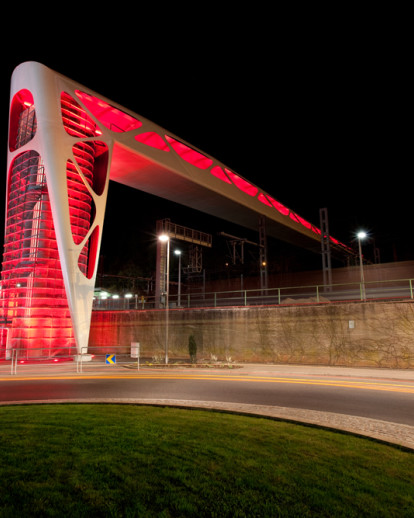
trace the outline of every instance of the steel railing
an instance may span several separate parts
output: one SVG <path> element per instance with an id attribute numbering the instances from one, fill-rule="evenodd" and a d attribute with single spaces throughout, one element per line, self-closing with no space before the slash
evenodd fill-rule
<path id="1" fill-rule="evenodd" d="M 86 348 L 80 353 L 74 348 L 67 348 L 63 351 L 50 355 L 50 348 L 14 348 L 7 351 L 5 360 L 2 364 L 5 372 L 9 371 L 11 375 L 16 375 L 18 371 L 28 373 L 39 373 L 44 366 L 49 374 L 51 371 L 51 366 L 54 366 L 56 372 L 68 372 L 82 374 L 85 369 L 98 368 L 104 369 L 106 372 L 110 372 L 111 367 L 130 367 L 128 369 L 139 370 L 141 362 L 140 353 L 140 343 L 133 342 L 129 345 L 118 345 L 98 346 Z"/>
<path id="2" fill-rule="evenodd" d="M 396 280 L 345 283 L 328 285 L 316 285 L 272 288 L 264 289 L 260 288 L 254 289 L 204 292 L 181 294 L 179 298 L 177 294 L 169 294 L 169 308 L 188 308 L 236 306 L 283 305 L 305 303 L 310 304 L 330 302 L 378 300 L 403 299 L 413 299 L 413 279 L 400 279 Z M 131 298 L 111 298 L 94 300 L 93 310 L 97 311 L 144 310 L 163 307 L 156 304 L 155 297 L 140 297 Z"/>

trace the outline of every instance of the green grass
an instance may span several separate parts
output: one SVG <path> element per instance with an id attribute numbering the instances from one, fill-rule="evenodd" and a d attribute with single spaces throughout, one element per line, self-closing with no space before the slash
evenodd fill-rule
<path id="1" fill-rule="evenodd" d="M 308 517 L 414 517 L 414 454 L 377 442 L 315 428 L 258 418 L 205 411 L 123 405 L 66 404 L 62 405 L 0 406 L 0 517 L 146 517 L 270 517 L 285 516 Z"/>

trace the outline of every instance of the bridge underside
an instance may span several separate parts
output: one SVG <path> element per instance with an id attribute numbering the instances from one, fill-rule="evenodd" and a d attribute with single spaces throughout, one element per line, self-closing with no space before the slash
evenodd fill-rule
<path id="1" fill-rule="evenodd" d="M 249 229 L 257 231 L 259 226 L 259 216 L 266 216 L 266 232 L 268 236 L 319 253 L 321 248 L 319 234 L 303 232 L 303 229 L 298 230 L 298 224 L 292 224 L 288 221 L 280 221 L 274 217 L 274 211 L 265 205 L 254 208 L 238 199 L 230 198 L 224 191 L 206 189 L 206 185 L 195 181 L 191 178 L 178 174 L 174 169 L 163 164 L 156 163 L 136 150 L 126 148 L 115 143 L 113 153 L 110 174 L 110 179 L 127 186 L 185 206 Z"/>

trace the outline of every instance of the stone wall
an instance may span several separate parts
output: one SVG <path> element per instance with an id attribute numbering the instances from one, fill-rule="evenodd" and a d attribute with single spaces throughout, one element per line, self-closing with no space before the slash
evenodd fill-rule
<path id="1" fill-rule="evenodd" d="M 188 358 L 188 339 L 192 333 L 197 341 L 198 359 L 210 361 L 213 356 L 221 360 L 239 362 L 256 362 L 385 367 L 394 368 L 414 368 L 414 301 L 395 302 L 334 303 L 296 306 L 195 309 L 178 309 L 169 311 L 169 333 L 168 348 L 170 360 Z M 113 345 L 128 354 L 131 342 L 141 343 L 141 358 L 163 357 L 165 349 L 165 333 L 166 325 L 165 312 L 157 310 L 139 311 L 93 312 L 89 348 L 98 348 L 101 353 L 113 352 Z"/>

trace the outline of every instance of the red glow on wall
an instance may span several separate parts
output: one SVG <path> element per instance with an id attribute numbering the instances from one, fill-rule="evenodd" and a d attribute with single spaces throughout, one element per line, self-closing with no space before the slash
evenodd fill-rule
<path id="1" fill-rule="evenodd" d="M 209 158 L 199 152 L 177 140 L 167 135 L 165 137 L 172 147 L 177 154 L 184 160 L 198 168 L 203 170 L 208 169 L 212 165 L 213 161 Z"/>
<path id="2" fill-rule="evenodd" d="M 151 147 L 164 151 L 170 151 L 170 149 L 166 143 L 160 135 L 156 132 L 150 131 L 151 132 L 146 132 L 135 136 L 135 139 L 139 142 Z"/>
<path id="3" fill-rule="evenodd" d="M 81 91 L 77 90 L 76 94 L 90 112 L 107 128 L 118 133 L 131 131 L 141 127 L 142 123 L 134 117 L 119 109 L 96 97 Z"/>

